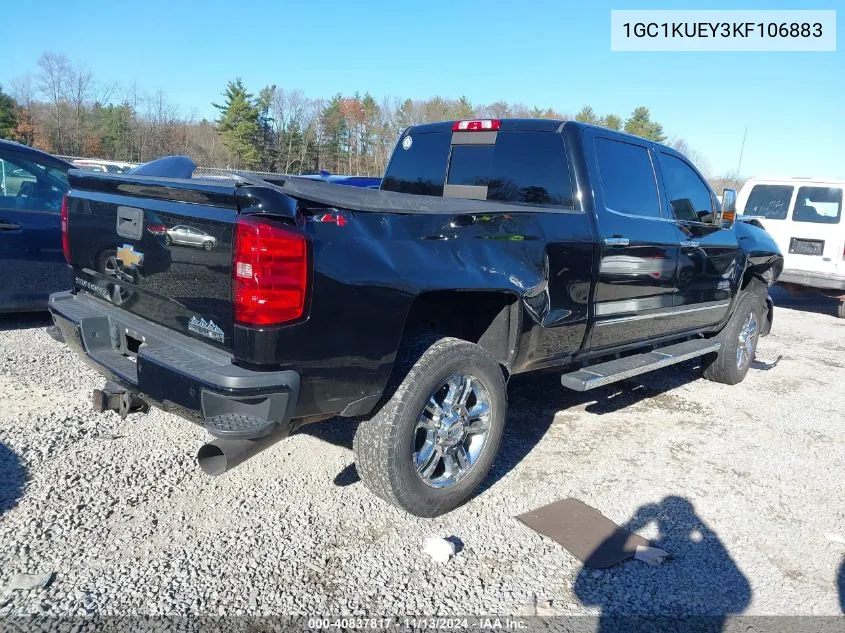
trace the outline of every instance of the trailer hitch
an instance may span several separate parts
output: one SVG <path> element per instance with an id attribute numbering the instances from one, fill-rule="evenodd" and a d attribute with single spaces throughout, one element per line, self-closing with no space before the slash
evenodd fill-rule
<path id="1" fill-rule="evenodd" d="M 101 413 L 105 411 L 116 411 L 124 420 L 129 414 L 138 412 L 145 413 L 149 412 L 149 404 L 134 393 L 112 382 L 107 382 L 102 389 L 94 389 L 92 396 L 92 404 L 95 411 Z"/>

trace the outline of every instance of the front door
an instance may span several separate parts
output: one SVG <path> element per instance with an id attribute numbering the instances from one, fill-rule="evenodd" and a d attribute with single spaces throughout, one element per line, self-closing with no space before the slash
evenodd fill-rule
<path id="1" fill-rule="evenodd" d="M 720 323 L 728 314 L 731 301 L 742 278 L 736 232 L 731 229 L 723 229 L 718 221 L 714 196 L 697 171 L 683 158 L 673 153 L 658 150 L 657 158 L 665 189 L 669 213 L 673 214 L 680 249 L 675 303 L 677 320 L 681 329 L 690 330 L 705 328 Z"/>
<path id="2" fill-rule="evenodd" d="M 595 299 L 595 323 L 590 344 L 592 348 L 613 347 L 670 334 L 678 328 L 671 314 L 673 310 L 679 247 L 674 223 L 662 213 L 655 170 L 648 145 L 626 137 L 605 136 L 600 132 L 585 130 L 585 150 L 589 162 L 595 161 L 591 170 L 601 186 L 594 185 L 600 245 L 600 267 Z"/>
<path id="3" fill-rule="evenodd" d="M 67 189 L 66 173 L 62 170 L 33 162 L 29 157 L 0 149 L 0 310 L 39 309 L 45 307 L 49 293 L 69 288 L 69 278 L 62 250 L 60 209 L 62 197 Z"/>

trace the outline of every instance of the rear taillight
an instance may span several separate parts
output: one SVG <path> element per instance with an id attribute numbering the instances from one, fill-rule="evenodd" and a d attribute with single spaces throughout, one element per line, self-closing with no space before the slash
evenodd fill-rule
<path id="1" fill-rule="evenodd" d="M 452 132 L 466 131 L 499 131 L 502 121 L 494 119 L 487 119 L 485 120 L 472 120 L 456 121 L 453 125 Z"/>
<path id="2" fill-rule="evenodd" d="M 234 318 L 237 323 L 255 326 L 273 325 L 298 319 L 304 314 L 308 285 L 308 243 L 305 236 L 286 226 L 254 216 L 238 217 L 235 226 L 233 264 L 233 290 Z"/>
<path id="3" fill-rule="evenodd" d="M 152 234 L 160 236 L 166 234 L 166 227 L 162 224 L 158 225 L 148 225 L 146 230 Z"/>
<path id="4" fill-rule="evenodd" d="M 64 195 L 61 206 L 61 222 L 62 246 L 64 257 L 67 263 L 71 265 L 71 257 L 69 237 L 68 216 L 68 212 L 69 200 L 68 195 Z"/>

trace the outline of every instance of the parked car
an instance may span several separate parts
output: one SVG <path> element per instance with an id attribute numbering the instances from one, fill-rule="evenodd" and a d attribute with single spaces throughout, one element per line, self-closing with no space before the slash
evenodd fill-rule
<path id="1" fill-rule="evenodd" d="M 173 244 L 193 246 L 207 250 L 211 250 L 215 246 L 217 241 L 215 237 L 198 228 L 185 225 L 178 225 L 166 230 L 166 241 L 167 245 Z"/>
<path id="2" fill-rule="evenodd" d="M 784 254 L 784 269 L 778 281 L 789 287 L 807 288 L 839 300 L 838 316 L 845 319 L 845 223 L 842 219 L 843 192 L 845 180 L 831 180 L 807 178 L 768 179 L 756 178 L 746 182 L 738 196 L 738 211 L 746 218 L 754 218 L 770 233 Z"/>
<path id="3" fill-rule="evenodd" d="M 46 153 L 14 142 L 0 140 L 0 312 L 15 311 L 44 310 L 50 293 L 70 287 L 70 280 L 61 245 L 61 200 L 68 187 L 68 171 L 72 165 Z"/>
<path id="4" fill-rule="evenodd" d="M 116 161 L 96 159 L 77 159 L 73 161 L 74 167 L 90 171 L 94 171 L 108 173 L 124 173 L 137 166 L 138 164 L 121 161 Z"/>
<path id="5" fill-rule="evenodd" d="M 572 121 L 530 120 L 478 120 L 412 126 L 401 135 L 379 191 L 290 178 L 279 185 L 244 174 L 235 183 L 169 178 L 186 170 L 148 168 L 143 176 L 72 172 L 66 241 L 76 288 L 51 296 L 55 333 L 108 379 L 94 395 L 95 408 L 126 414 L 156 405 L 204 425 L 217 440 L 201 447 L 197 460 L 207 473 L 221 474 L 303 425 L 330 417 L 363 418 L 354 437 L 356 468 L 363 482 L 377 495 L 420 517 L 442 514 L 467 500 L 489 471 L 501 441 L 507 406 L 507 380 L 512 374 L 558 367 L 563 387 L 582 391 L 697 357 L 708 379 L 727 384 L 742 382 L 753 361 L 758 338 L 770 331 L 774 308 L 766 290 L 780 272 L 783 259 L 770 235 L 755 225 L 732 222 L 736 191 L 725 190 L 725 211 L 697 170 L 677 151 L 644 139 Z M 147 280 L 115 281 L 87 268 L 76 253 L 90 239 L 117 239 L 124 208 L 134 207 L 139 222 L 151 207 L 162 217 L 181 217 L 185 225 L 201 221 L 219 245 L 211 251 L 191 253 L 191 293 L 174 267 Z M 133 304 L 114 305 L 90 289 L 117 282 L 137 294 Z M 97 222 L 82 227 L 76 219 L 94 199 L 102 205 Z M 140 259 L 144 248 L 129 239 Z"/>
<path id="6" fill-rule="evenodd" d="M 322 171 L 317 174 L 312 174 L 298 175 L 294 177 L 310 180 L 316 180 L 336 184 L 376 189 L 380 188 L 381 178 L 368 176 L 355 176 L 331 174 L 326 171 Z"/>

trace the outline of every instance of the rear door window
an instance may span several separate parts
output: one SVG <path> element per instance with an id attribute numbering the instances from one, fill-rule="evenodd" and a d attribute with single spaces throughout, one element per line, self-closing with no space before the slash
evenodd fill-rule
<path id="1" fill-rule="evenodd" d="M 647 148 L 630 143 L 600 137 L 595 139 L 595 147 L 605 207 L 610 210 L 635 215 L 650 217 L 661 217 L 658 192 L 653 165 Z"/>
<path id="2" fill-rule="evenodd" d="M 747 216 L 781 220 L 786 219 L 794 187 L 787 185 L 779 185 L 759 184 L 753 186 L 745 205 L 743 215 Z"/>
<path id="3" fill-rule="evenodd" d="M 792 213 L 792 220 L 796 222 L 806 222 L 824 224 L 836 224 L 840 223 L 842 204 L 842 188 L 828 187 L 807 186 L 799 187 Z"/>

